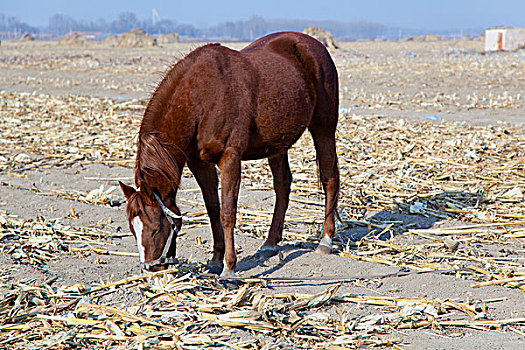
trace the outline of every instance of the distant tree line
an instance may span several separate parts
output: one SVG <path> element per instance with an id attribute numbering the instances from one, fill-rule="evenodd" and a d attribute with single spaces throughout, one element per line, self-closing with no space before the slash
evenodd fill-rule
<path id="1" fill-rule="evenodd" d="M 345 40 L 355 40 L 369 38 L 376 38 L 382 36 L 386 31 L 386 27 L 382 24 L 364 21 L 354 22 L 322 21 L 304 20 L 296 19 L 292 20 L 284 19 L 272 19 L 268 20 L 261 17 L 254 16 L 248 20 L 240 20 L 233 22 L 224 22 L 212 27 L 208 28 L 204 35 L 207 37 L 217 37 L 234 38 L 242 40 L 252 40 L 271 32 L 286 30 L 301 31 L 306 27 L 312 25 L 319 26 L 329 31 L 337 38 Z"/>
<path id="2" fill-rule="evenodd" d="M 163 19 L 155 21 L 151 18 L 140 20 L 137 15 L 131 12 L 121 12 L 113 22 L 101 19 L 95 21 L 87 20 L 77 20 L 69 16 L 61 14 L 56 14 L 50 17 L 47 27 L 35 27 L 21 21 L 17 18 L 13 16 L 8 16 L 4 14 L 0 14 L 0 32 L 33 33 L 33 34 L 44 33 L 49 33 L 55 36 L 62 36 L 73 31 L 86 32 L 90 32 L 113 33 L 117 34 L 125 32 L 135 28 L 142 28 L 147 32 L 152 34 L 169 33 L 178 33 L 185 36 L 197 36 L 201 35 L 201 31 L 192 25 L 179 23 L 175 20 Z"/>
<path id="3" fill-rule="evenodd" d="M 117 34 L 125 32 L 135 28 L 142 28 L 147 32 L 152 34 L 171 33 L 178 33 L 185 36 L 195 36 L 200 33 L 193 25 L 181 24 L 176 21 L 168 19 L 159 20 L 154 22 L 151 18 L 141 20 L 132 12 L 121 12 L 115 20 L 109 22 L 103 19 L 100 19 L 96 21 L 76 20 L 68 16 L 57 14 L 50 17 L 48 28 L 43 28 L 56 36 L 61 36 L 73 31 L 85 31 L 92 32 L 113 33 Z"/>
<path id="4" fill-rule="evenodd" d="M 39 29 L 19 20 L 19 19 L 13 16 L 9 16 L 0 13 L 0 32 L 7 32 L 38 33 Z"/>
<path id="5" fill-rule="evenodd" d="M 388 27 L 379 23 L 363 21 L 344 22 L 336 21 L 324 21 L 277 19 L 265 19 L 258 16 L 254 16 L 246 20 L 229 21 L 206 27 L 196 27 L 190 24 L 179 23 L 175 20 L 155 18 L 139 19 L 134 12 L 122 12 L 112 21 L 101 19 L 95 21 L 85 20 L 78 20 L 62 14 L 55 14 L 49 18 L 49 23 L 47 27 L 35 27 L 20 21 L 16 17 L 0 14 L 0 32 L 17 33 L 47 33 L 57 37 L 62 36 L 72 31 L 110 33 L 119 34 L 135 28 L 141 28 L 150 34 L 177 33 L 184 37 L 193 37 L 210 39 L 235 40 L 252 40 L 271 32 L 286 30 L 302 31 L 306 26 L 312 25 L 319 26 L 329 31 L 337 38 L 343 40 L 376 39 L 374 38 L 398 39 L 402 32 L 406 35 L 419 35 L 428 33 L 428 31 L 416 30 L 410 30 Z"/>
<path id="6" fill-rule="evenodd" d="M 77 20 L 69 16 L 61 14 L 55 14 L 49 18 L 49 23 L 47 27 L 36 27 L 20 21 L 16 17 L 0 14 L 0 32 L 35 33 L 49 33 L 55 36 L 62 36 L 72 31 L 111 33 L 122 33 L 135 28 L 141 28 L 150 34 L 177 33 L 182 36 L 193 37 L 216 38 L 242 40 L 252 40 L 271 32 L 283 30 L 289 30 L 302 31 L 307 25 L 318 25 L 330 31 L 337 37 L 343 39 L 374 38 L 383 34 L 385 27 L 381 24 L 366 22 L 347 22 L 325 21 L 291 20 L 280 19 L 270 20 L 255 16 L 247 20 L 227 21 L 213 26 L 198 28 L 190 24 L 179 23 L 175 20 L 163 19 L 155 21 L 151 18 L 140 20 L 134 12 L 122 12 L 112 21 L 101 19 L 95 21 L 85 20 Z"/>

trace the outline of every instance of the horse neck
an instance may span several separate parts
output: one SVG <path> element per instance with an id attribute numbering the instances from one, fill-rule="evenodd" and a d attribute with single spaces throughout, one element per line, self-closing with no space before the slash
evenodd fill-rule
<path id="1" fill-rule="evenodd" d="M 166 192 L 171 190 L 176 193 L 179 186 L 182 170 L 187 160 L 186 151 L 192 139 L 192 130 L 194 130 L 194 120 L 188 117 L 188 111 L 184 109 L 170 110 L 170 101 L 176 93 L 177 86 L 183 77 L 187 69 L 193 61 L 190 54 L 171 68 L 156 88 L 146 108 L 139 133 L 135 180 L 137 184 L 144 181 L 155 188 L 166 188 Z M 176 123 L 173 122 L 172 118 L 176 119 Z"/>

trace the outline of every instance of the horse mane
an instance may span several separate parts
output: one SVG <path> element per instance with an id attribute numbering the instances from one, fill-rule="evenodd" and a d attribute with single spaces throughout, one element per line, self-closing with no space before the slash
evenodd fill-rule
<path id="1" fill-rule="evenodd" d="M 135 169 L 135 182 L 136 186 L 141 188 L 145 192 L 156 190 L 159 192 L 163 192 L 172 190 L 176 191 L 180 183 L 180 174 L 178 165 L 173 153 L 170 149 L 170 144 L 161 140 L 163 133 L 139 133 L 138 140 L 137 155 Z"/>
<path id="2" fill-rule="evenodd" d="M 169 102 L 184 75 L 202 52 L 209 48 L 219 46 L 221 44 L 207 44 L 192 51 L 168 69 L 164 76 L 152 94 L 148 104 L 146 108 L 139 133 L 148 133 L 156 130 L 159 119 L 163 117 L 167 112 L 169 107 Z"/>

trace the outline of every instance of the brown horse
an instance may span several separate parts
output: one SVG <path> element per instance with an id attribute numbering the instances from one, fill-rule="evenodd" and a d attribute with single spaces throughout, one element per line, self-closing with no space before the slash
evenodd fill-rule
<path id="1" fill-rule="evenodd" d="M 175 238 L 183 222 L 175 200 L 183 167 L 187 164 L 200 186 L 210 221 L 214 240 L 213 255 L 209 268 L 222 269 L 222 277 L 233 277 L 237 259 L 234 242 L 234 230 L 241 175 L 241 160 L 267 158 L 272 172 L 276 197 L 274 213 L 268 237 L 260 251 L 266 255 L 274 254 L 281 239 L 292 179 L 287 152 L 307 128 L 314 140 L 321 180 L 325 194 L 325 216 L 322 237 L 317 252 L 331 253 L 339 186 L 339 176 L 335 143 L 335 135 L 338 118 L 338 78 L 335 66 L 328 52 L 320 42 L 302 33 L 285 32 L 267 35 L 238 52 L 217 44 L 210 44 L 196 49 L 174 65 L 167 73 L 154 92 L 145 111 L 139 133 L 135 173 L 136 190 L 121 183 L 122 190 L 128 200 L 127 211 L 130 228 L 136 238 L 142 267 L 147 270 L 158 271 L 175 262 Z M 217 165 L 221 171 L 221 201 L 218 195 Z"/>

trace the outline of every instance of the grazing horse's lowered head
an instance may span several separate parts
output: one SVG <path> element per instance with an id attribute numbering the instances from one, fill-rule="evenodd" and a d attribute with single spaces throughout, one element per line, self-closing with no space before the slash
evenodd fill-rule
<path id="1" fill-rule="evenodd" d="M 182 216 L 169 209 L 162 201 L 157 194 L 153 192 L 153 199 L 147 192 L 133 189 L 133 187 L 120 183 L 121 188 L 128 201 L 128 205 L 127 209 L 129 224 L 131 230 L 136 239 L 138 249 L 141 268 L 147 271 L 160 271 L 177 262 L 176 257 L 176 239 L 182 224 Z"/>
<path id="2" fill-rule="evenodd" d="M 165 269 L 169 266 L 176 263 L 176 239 L 182 225 L 182 217 L 175 201 L 175 193 L 178 188 L 180 175 L 179 169 L 169 149 L 162 144 L 161 135 L 156 133 L 150 134 L 139 134 L 138 144 L 139 148 L 137 154 L 135 183 L 139 186 L 139 190 L 119 182 L 120 186 L 127 200 L 127 214 L 130 228 L 136 239 L 138 249 L 141 268 L 148 271 L 157 271 Z"/>
<path id="3" fill-rule="evenodd" d="M 276 197 L 273 217 L 267 238 L 260 251 L 263 257 L 278 253 L 278 244 L 282 239 L 285 215 L 289 200 L 292 177 L 288 160 L 288 150 L 307 129 L 311 133 L 316 151 L 320 177 L 325 195 L 325 210 L 322 236 L 316 252 L 331 253 L 335 229 L 335 218 L 339 189 L 339 175 L 335 137 L 338 118 L 338 80 L 337 71 L 328 51 L 319 41 L 300 33 L 284 32 L 271 34 L 261 38 L 239 51 L 216 44 L 209 44 L 192 51 L 169 70 L 157 87 L 146 108 L 138 135 L 135 184 L 140 190 L 121 184 L 121 188 L 128 200 L 127 213 L 130 227 L 136 238 L 143 268 L 152 271 L 163 269 L 175 262 L 175 240 L 182 223 L 175 201 L 183 167 L 188 166 L 201 190 L 210 221 L 213 238 L 213 255 L 209 265 L 211 271 L 222 271 L 221 277 L 233 277 L 237 260 L 235 249 L 234 231 L 241 178 L 241 161 L 267 158 L 271 169 Z M 220 171 L 221 194 L 218 193 L 219 178 L 217 167 Z"/>

